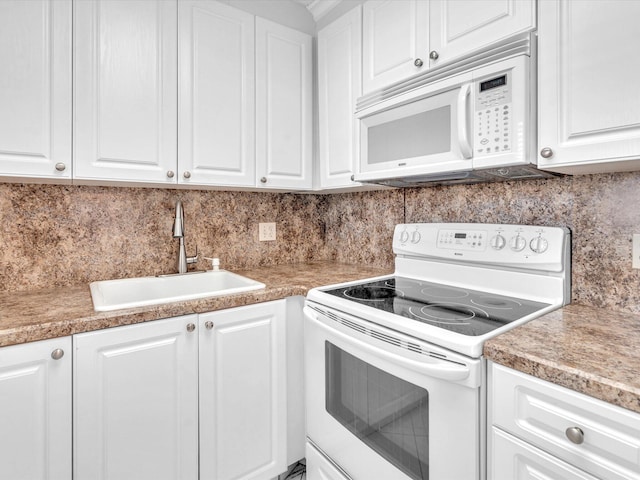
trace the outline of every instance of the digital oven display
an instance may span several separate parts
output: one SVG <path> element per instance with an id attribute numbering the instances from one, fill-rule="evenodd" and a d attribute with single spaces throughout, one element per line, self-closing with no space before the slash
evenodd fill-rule
<path id="1" fill-rule="evenodd" d="M 467 238 L 467 234 L 465 233 L 455 233 L 454 238 L 459 239 L 465 239 Z"/>
<path id="2" fill-rule="evenodd" d="M 506 75 L 504 75 L 499 77 L 480 83 L 480 92 L 481 92 L 494 88 L 506 85 L 507 83 Z"/>

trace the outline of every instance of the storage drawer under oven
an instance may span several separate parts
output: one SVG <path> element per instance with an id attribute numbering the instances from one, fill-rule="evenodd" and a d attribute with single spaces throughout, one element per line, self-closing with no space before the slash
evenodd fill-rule
<path id="1" fill-rule="evenodd" d="M 624 409 L 494 363 L 489 361 L 489 395 L 490 421 L 496 426 L 595 476 L 612 480 L 640 479 L 640 414 Z"/>

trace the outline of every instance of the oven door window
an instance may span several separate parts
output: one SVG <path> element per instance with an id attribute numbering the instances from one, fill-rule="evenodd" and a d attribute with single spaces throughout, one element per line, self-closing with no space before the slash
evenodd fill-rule
<path id="1" fill-rule="evenodd" d="M 409 383 L 371 365 L 344 351 L 327 341 L 325 345 L 326 390 L 326 408 L 328 413 L 363 442 L 410 477 L 417 480 L 427 480 L 429 476 L 429 394 L 425 389 Z"/>

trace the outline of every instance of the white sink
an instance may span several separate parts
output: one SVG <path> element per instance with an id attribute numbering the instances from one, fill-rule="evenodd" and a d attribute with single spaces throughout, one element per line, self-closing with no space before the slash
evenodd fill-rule
<path id="1" fill-rule="evenodd" d="M 89 283 L 95 311 L 106 311 L 212 297 L 232 294 L 264 288 L 264 284 L 225 270 L 212 271 L 152 277 L 143 277 L 101 281 Z"/>

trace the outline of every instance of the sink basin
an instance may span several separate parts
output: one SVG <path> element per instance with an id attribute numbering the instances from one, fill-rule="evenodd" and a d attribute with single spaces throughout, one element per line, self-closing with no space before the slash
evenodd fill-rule
<path id="1" fill-rule="evenodd" d="M 106 311 L 205 298 L 232 294 L 264 288 L 264 284 L 243 276 L 224 270 L 211 271 L 151 277 L 143 277 L 101 281 L 89 283 L 95 311 Z"/>

